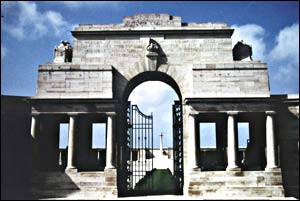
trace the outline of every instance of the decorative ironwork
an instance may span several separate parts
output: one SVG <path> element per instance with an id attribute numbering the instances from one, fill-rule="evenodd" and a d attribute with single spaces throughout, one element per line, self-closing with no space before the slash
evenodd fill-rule
<path id="1" fill-rule="evenodd" d="M 183 133 L 182 124 L 183 126 L 182 119 L 182 106 L 180 102 L 181 101 L 174 101 L 173 110 L 173 147 L 174 167 L 174 174 L 175 178 L 179 181 L 178 184 L 177 190 L 178 194 L 182 194 L 183 188 Z"/>
<path id="2" fill-rule="evenodd" d="M 153 115 L 146 115 L 142 113 L 139 109 L 137 105 L 130 105 L 130 102 L 128 102 L 127 115 L 127 144 L 129 156 L 127 162 L 127 189 L 132 195 L 143 194 L 151 192 L 152 186 L 147 185 L 147 186 L 138 184 L 144 177 L 150 173 L 153 168 L 153 157 L 151 156 L 153 152 Z"/>
<path id="3" fill-rule="evenodd" d="M 145 195 L 155 193 L 153 183 L 148 180 L 153 178 L 150 176 L 153 171 L 153 115 L 144 115 L 139 109 L 137 105 L 132 105 L 132 107 L 128 101 L 127 116 L 127 135 L 126 139 L 127 151 L 126 155 L 127 159 L 126 167 L 127 173 L 126 181 L 127 195 Z M 182 106 L 180 101 L 175 101 L 173 107 L 173 134 L 174 176 L 177 180 L 176 185 L 176 194 L 183 194 L 183 151 Z M 140 185 L 147 179 L 146 185 Z"/>

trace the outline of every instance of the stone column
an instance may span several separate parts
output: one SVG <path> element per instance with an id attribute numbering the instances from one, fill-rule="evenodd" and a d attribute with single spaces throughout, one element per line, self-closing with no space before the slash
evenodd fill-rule
<path id="1" fill-rule="evenodd" d="M 36 139 L 37 131 L 37 119 L 39 114 L 32 114 L 31 123 L 31 135 L 34 141 Z"/>
<path id="2" fill-rule="evenodd" d="M 196 136 L 194 135 L 198 134 L 196 132 L 196 115 L 194 114 L 189 114 L 188 118 L 189 140 L 188 147 L 189 147 L 188 151 L 189 150 L 188 154 L 189 156 L 189 163 L 190 169 L 197 170 L 199 169 L 197 162 L 197 158 L 196 149 L 197 149 L 196 144 L 197 146 L 196 140 Z"/>
<path id="3" fill-rule="evenodd" d="M 266 171 L 278 168 L 276 164 L 275 144 L 274 127 L 274 115 L 277 113 L 274 111 L 266 111 L 266 150 L 266 156 L 267 164 L 265 169 Z"/>
<path id="4" fill-rule="evenodd" d="M 114 131 L 114 119 L 115 113 L 107 113 L 107 126 L 106 149 L 106 165 L 105 169 L 113 169 L 116 167 L 113 165 L 114 147 L 114 135 L 113 137 Z"/>
<path id="5" fill-rule="evenodd" d="M 31 143 L 32 162 L 33 167 L 35 170 L 38 166 L 38 145 L 36 137 L 37 137 L 38 129 L 38 118 L 39 114 L 34 113 L 31 117 L 31 129 L 32 145 Z"/>
<path id="6" fill-rule="evenodd" d="M 237 150 L 238 148 L 236 143 L 237 141 L 236 136 L 237 138 L 236 131 L 236 121 L 235 119 L 238 112 L 232 111 L 228 112 L 227 111 L 228 116 L 227 129 L 227 157 L 228 165 L 226 169 L 228 171 L 239 171 L 240 169 L 237 165 Z"/>
<path id="7" fill-rule="evenodd" d="M 66 170 L 71 171 L 77 171 L 77 168 L 75 166 L 75 132 L 76 134 L 75 127 L 75 120 L 77 116 L 77 114 L 70 114 L 69 124 L 68 141 L 68 154 L 67 165 Z"/>

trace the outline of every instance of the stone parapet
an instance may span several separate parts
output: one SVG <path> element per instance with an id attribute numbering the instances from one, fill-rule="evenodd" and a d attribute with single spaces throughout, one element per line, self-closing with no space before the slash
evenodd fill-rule
<path id="1" fill-rule="evenodd" d="M 200 64 L 193 64 L 193 70 L 201 70 L 205 69 L 209 70 L 220 69 L 234 69 L 238 70 L 245 69 L 267 69 L 267 67 L 266 63 L 263 63 L 259 61 L 236 61 L 228 62 L 230 63 L 217 61 L 215 62 L 203 62 Z"/>
<path id="2" fill-rule="evenodd" d="M 224 23 L 217 22 L 199 23 L 188 23 L 182 22 L 181 16 L 174 16 L 167 14 L 139 14 L 132 16 L 125 16 L 123 19 L 123 23 L 117 24 L 81 24 L 77 27 L 75 27 L 74 31 L 101 31 L 105 30 L 109 31 L 118 30 L 158 30 L 156 29 L 163 30 L 169 29 L 180 30 L 185 30 L 200 29 L 207 30 L 212 29 L 210 30 L 221 29 L 229 29 L 228 25 Z"/>

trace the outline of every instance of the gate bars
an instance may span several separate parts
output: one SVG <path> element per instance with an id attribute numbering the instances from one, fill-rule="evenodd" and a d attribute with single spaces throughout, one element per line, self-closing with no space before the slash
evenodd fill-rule
<path id="1" fill-rule="evenodd" d="M 174 101 L 173 110 L 173 144 L 174 170 L 174 174 L 175 178 L 179 181 L 177 188 L 177 193 L 182 195 L 183 191 L 183 141 L 183 132 L 182 125 L 183 127 L 182 116 L 182 106 L 180 101 Z"/>
<path id="2" fill-rule="evenodd" d="M 129 191 L 140 192 L 151 191 L 152 187 L 151 182 L 147 182 L 146 185 L 140 185 L 138 184 L 153 168 L 153 155 L 152 157 L 153 149 L 153 115 L 146 115 L 140 111 L 137 105 L 130 105 L 130 102 L 128 102 L 127 117 L 127 122 L 128 126 L 127 135 L 129 138 L 128 143 L 129 141 L 130 159 L 127 164 L 128 165 L 127 169 L 129 173 L 127 180 L 128 183 L 127 187 Z"/>

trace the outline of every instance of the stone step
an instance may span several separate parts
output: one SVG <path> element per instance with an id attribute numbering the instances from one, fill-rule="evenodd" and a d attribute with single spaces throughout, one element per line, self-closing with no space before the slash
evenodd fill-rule
<path id="1" fill-rule="evenodd" d="M 45 191 L 32 192 L 32 195 L 36 198 L 40 199 L 53 198 L 74 198 L 78 199 L 83 198 L 81 199 L 93 198 L 97 198 L 101 199 L 107 197 L 117 197 L 117 190 L 115 189 L 111 189 L 106 191 L 92 190 L 62 190 L 56 191 L 58 190 L 43 190 Z"/>
<path id="2" fill-rule="evenodd" d="M 233 197 L 280 197 L 284 197 L 284 191 L 282 187 L 231 187 L 218 187 L 220 188 L 214 187 L 216 188 L 210 187 L 203 187 L 200 189 L 189 189 L 189 194 L 192 196 L 200 195 L 201 196 L 214 196 L 219 195 Z"/>
<path id="3" fill-rule="evenodd" d="M 100 171 L 94 171 L 96 172 L 92 171 L 94 172 L 79 172 L 74 175 L 80 175 L 82 178 L 82 176 L 85 177 L 100 177 L 105 176 L 105 173 Z"/>
<path id="4" fill-rule="evenodd" d="M 117 195 L 116 179 L 114 170 L 109 170 L 102 172 L 67 172 L 67 173 L 56 171 L 58 172 L 41 172 L 35 175 L 31 183 L 32 184 L 31 191 L 34 197 L 38 199 L 57 198 L 71 198 L 73 197 L 77 199 L 95 198 L 99 197 L 99 199 L 105 198 L 106 196 L 111 197 L 116 197 Z"/>
<path id="5" fill-rule="evenodd" d="M 80 190 L 80 189 L 77 185 L 71 184 L 58 184 L 56 185 L 52 184 L 39 184 L 41 185 L 36 185 L 31 187 L 31 189 L 33 189 L 37 191 L 44 190 Z"/>
<path id="6" fill-rule="evenodd" d="M 208 172 L 194 171 L 190 177 L 189 190 L 189 194 L 193 196 L 197 195 L 200 196 L 217 196 L 219 195 L 232 197 L 236 196 L 237 197 L 243 196 L 248 197 L 284 197 L 284 191 L 282 185 L 282 178 L 281 174 L 280 169 L 272 172 L 258 171 L 232 172 L 222 171 Z"/>
<path id="7" fill-rule="evenodd" d="M 81 187 L 67 185 L 65 186 L 59 186 L 61 185 L 55 186 L 41 185 L 37 187 L 32 187 L 30 191 L 33 192 L 38 192 L 51 191 L 55 192 L 53 191 L 116 191 L 117 189 L 117 187 L 111 186 L 85 186 L 87 187 L 79 186 Z"/>
<path id="8" fill-rule="evenodd" d="M 190 183 L 190 187 L 194 188 L 209 187 L 263 187 L 282 186 L 282 183 L 275 185 L 266 185 L 265 183 L 261 183 L 251 182 L 244 181 L 242 182 L 203 182 L 205 183 L 199 182 L 194 182 Z"/>
<path id="9" fill-rule="evenodd" d="M 105 177 L 103 176 L 101 177 L 82 177 L 60 178 L 34 178 L 30 181 L 33 183 L 62 183 L 77 182 L 75 183 L 82 182 L 105 182 Z"/>
<path id="10" fill-rule="evenodd" d="M 32 187 L 36 189 L 75 189 L 73 190 L 80 189 L 92 189 L 96 188 L 109 187 L 113 188 L 115 185 L 115 183 L 113 182 L 82 182 L 74 183 L 68 182 L 70 183 L 33 183 Z"/>
<path id="11" fill-rule="evenodd" d="M 32 180 L 32 183 L 67 183 L 72 181 L 77 183 L 78 182 L 105 182 L 105 175 L 102 173 L 104 172 L 84 172 L 79 173 L 66 174 L 62 173 L 50 173 L 48 174 L 44 173 L 37 175 L 34 176 Z"/>
<path id="12" fill-rule="evenodd" d="M 282 177 L 280 176 L 268 177 L 264 177 L 258 176 L 260 177 L 210 177 L 192 178 L 191 177 L 190 182 L 195 185 L 195 183 L 199 182 L 199 185 L 211 185 L 210 183 L 218 182 L 222 182 L 227 185 L 231 185 L 236 186 L 240 185 L 243 186 L 249 185 L 250 186 L 265 186 L 278 185 L 282 185 Z"/>
<path id="13" fill-rule="evenodd" d="M 221 176 L 228 177 L 233 177 L 231 176 L 240 177 L 244 177 L 249 176 L 247 177 L 260 176 L 281 176 L 281 171 L 266 172 L 264 171 L 206 171 L 208 172 L 202 171 L 193 171 L 195 172 L 191 172 L 190 176 L 192 177 L 196 176 L 197 177 L 223 177 Z"/>

